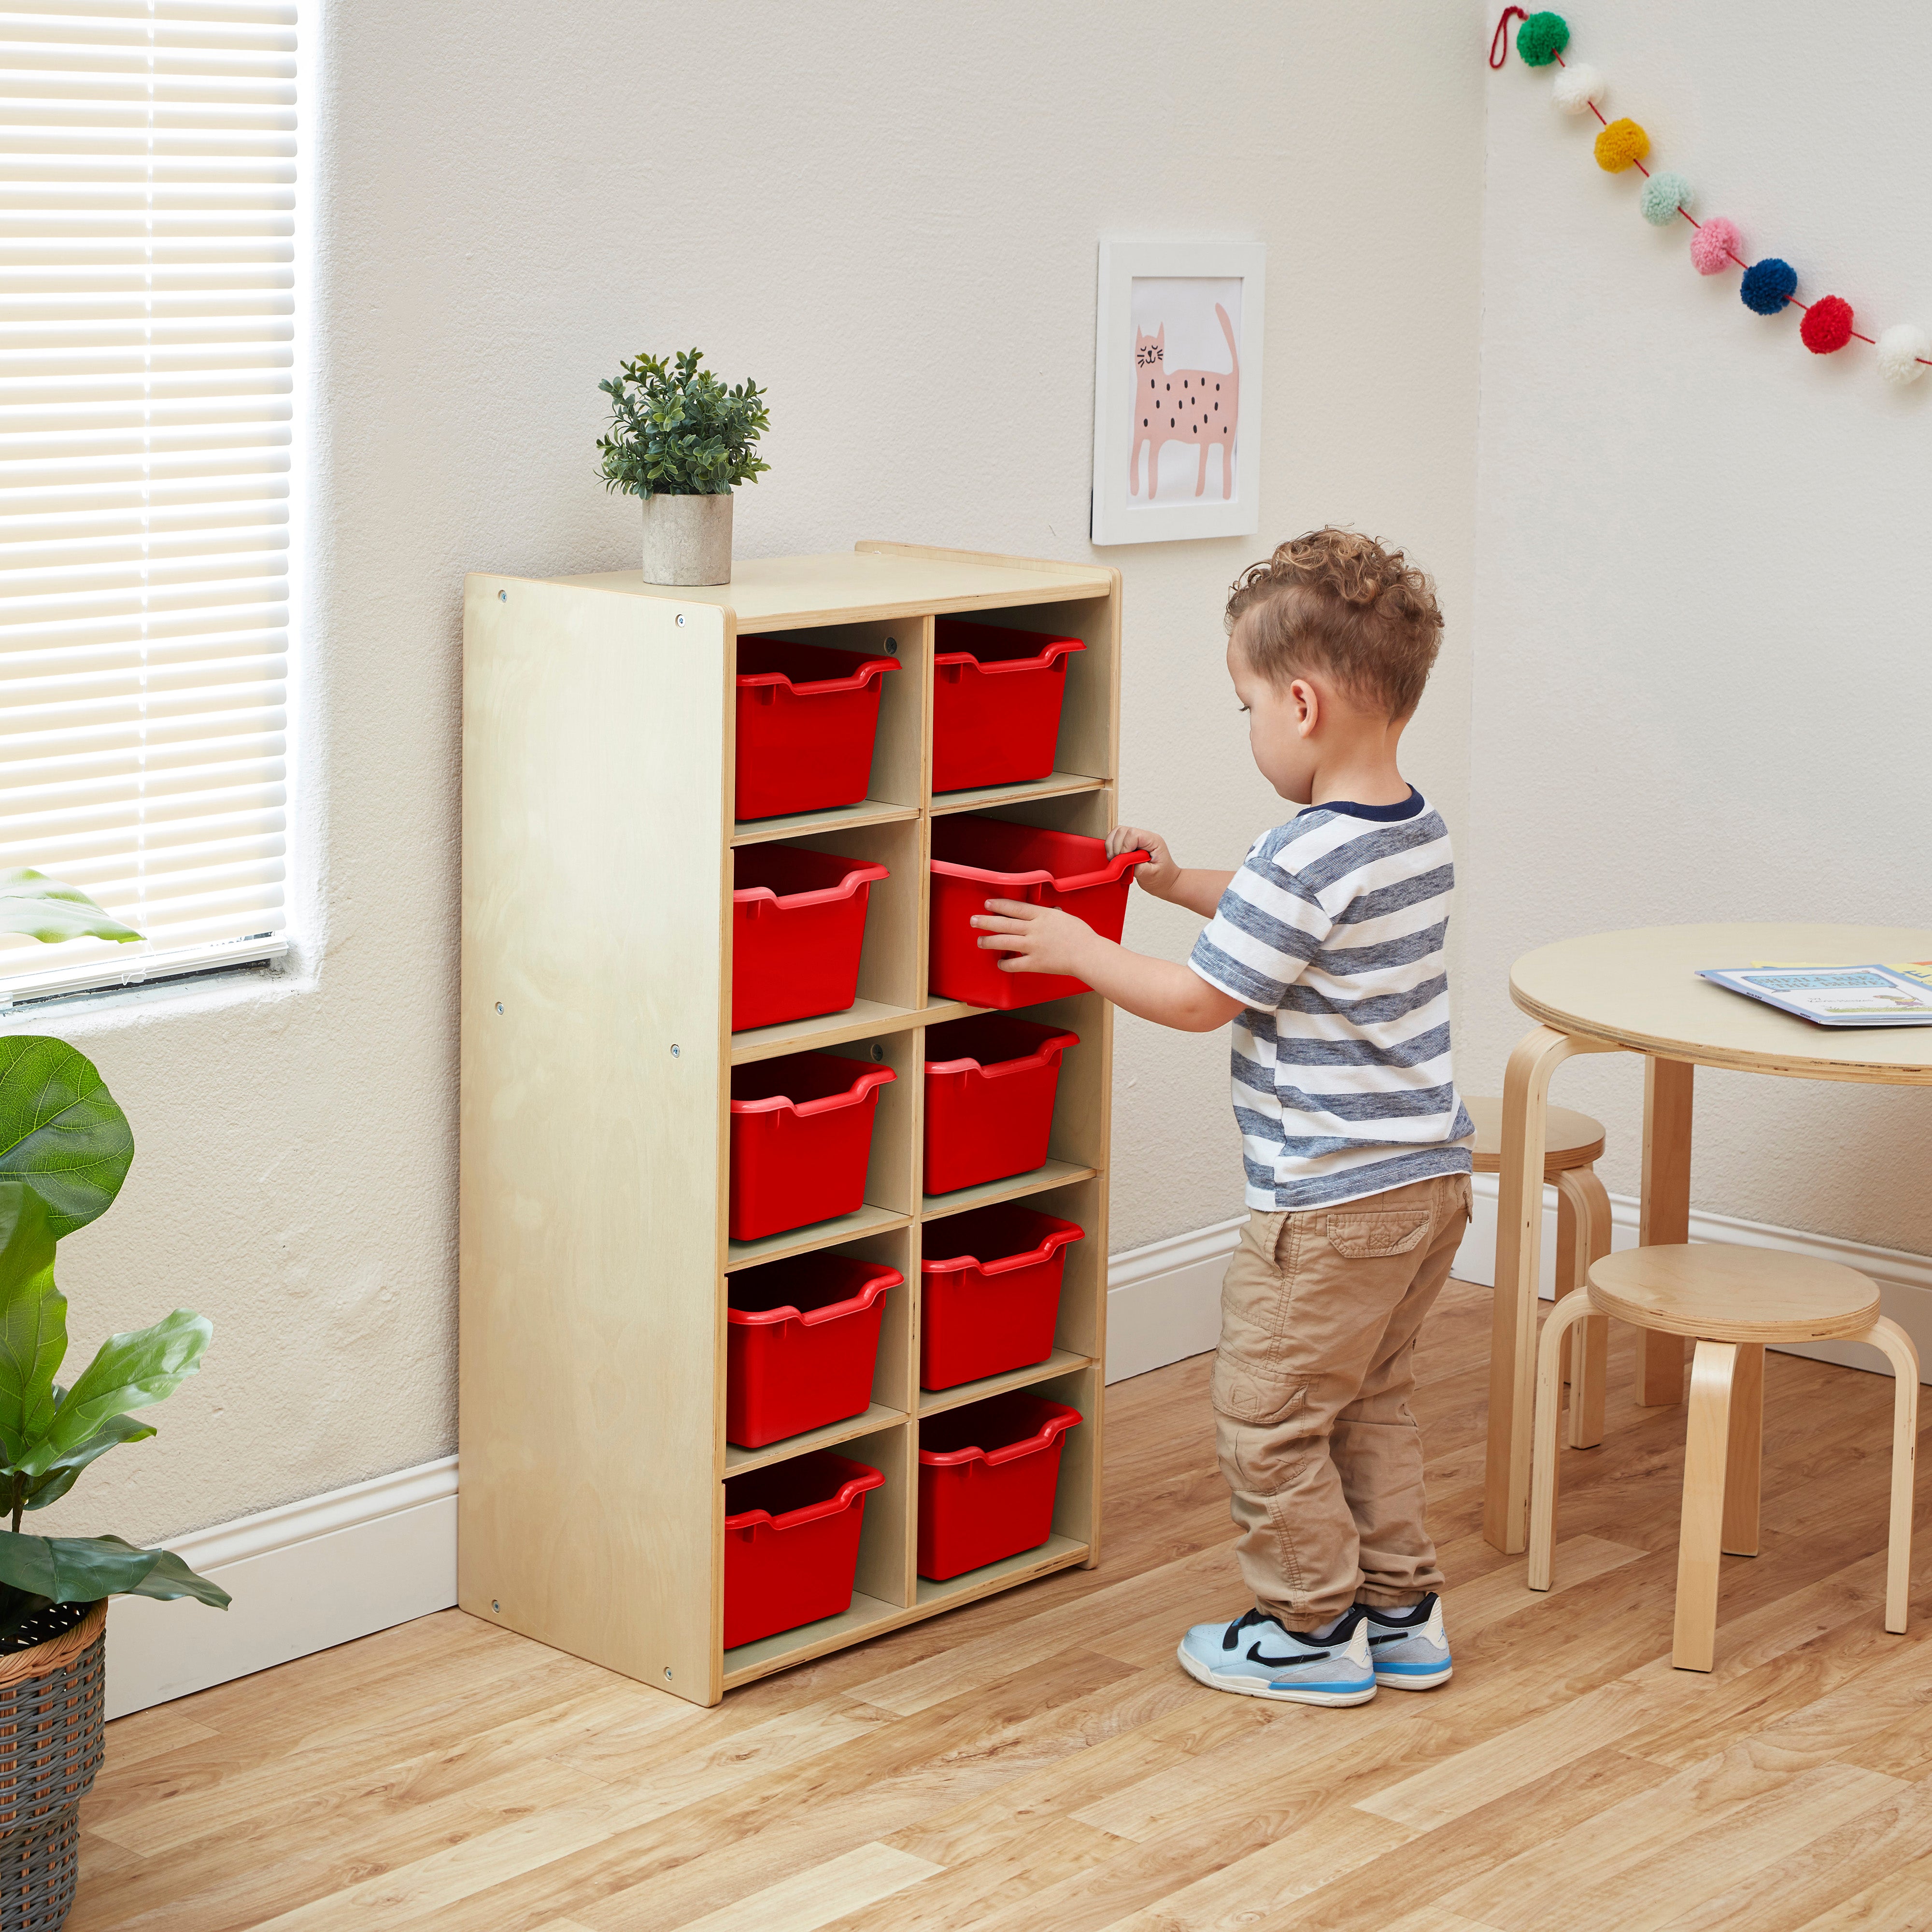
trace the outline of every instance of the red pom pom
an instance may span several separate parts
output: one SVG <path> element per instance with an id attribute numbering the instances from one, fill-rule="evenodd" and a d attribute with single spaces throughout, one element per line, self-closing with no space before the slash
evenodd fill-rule
<path id="1" fill-rule="evenodd" d="M 1850 305 L 1841 298 L 1827 295 L 1810 305 L 1801 326 L 1801 338 L 1806 347 L 1815 354 L 1828 354 L 1843 348 L 1852 336 L 1853 312 Z"/>

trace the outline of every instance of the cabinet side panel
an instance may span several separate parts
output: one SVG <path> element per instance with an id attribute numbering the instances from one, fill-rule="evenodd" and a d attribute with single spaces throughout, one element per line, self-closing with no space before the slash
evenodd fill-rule
<path id="1" fill-rule="evenodd" d="M 508 578 L 472 578 L 466 608 L 463 925 L 460 1602 L 472 1613 L 703 1703 L 719 1696 L 716 1484 L 723 1012 L 720 970 L 729 757 L 726 705 L 729 613 L 658 601 Z"/>

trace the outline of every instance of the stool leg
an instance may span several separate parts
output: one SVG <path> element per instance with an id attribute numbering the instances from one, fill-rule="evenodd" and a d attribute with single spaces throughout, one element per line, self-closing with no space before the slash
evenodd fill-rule
<path id="1" fill-rule="evenodd" d="M 1713 1665 L 1731 1393 L 1737 1348 L 1732 1344 L 1700 1340 L 1696 1342 L 1690 1394 L 1672 1660 L 1677 1668 L 1708 1672 Z"/>
<path id="2" fill-rule="evenodd" d="M 1893 1364 L 1895 1380 L 1894 1415 L 1885 1628 L 1892 1633 L 1904 1634 L 1907 1622 L 1920 1369 L 1916 1348 L 1909 1334 L 1888 1318 L 1881 1318 L 1861 1340 L 1882 1348 Z"/>
<path id="3" fill-rule="evenodd" d="M 1585 1285 L 1577 1272 L 1580 1252 L 1577 1205 L 1571 1190 L 1564 1184 L 1568 1175 L 1559 1173 L 1557 1178 L 1557 1216 L 1553 1260 L 1554 1295 L 1559 1304 L 1568 1294 Z M 1559 1366 L 1561 1382 L 1567 1390 L 1573 1384 L 1573 1336 L 1567 1328 L 1562 1336 Z M 1570 1396 L 1573 1415 L 1575 1398 L 1574 1390 Z"/>
<path id="4" fill-rule="evenodd" d="M 1609 1331 L 1608 1318 L 1593 1312 L 1584 1318 L 1580 1331 L 1565 1339 L 1569 1354 L 1565 1366 L 1570 1383 L 1568 1442 L 1571 1448 L 1592 1448 L 1602 1442 Z M 1564 1202 L 1568 1202 L 1574 1232 L 1574 1279 L 1578 1289 L 1586 1286 L 1589 1267 L 1611 1251 L 1612 1226 L 1610 1198 L 1593 1167 L 1564 1173 L 1558 1178 L 1559 1239 Z M 1559 1248 L 1558 1266 L 1563 1265 L 1563 1252 Z M 1564 1280 L 1559 1273 L 1559 1292 Z"/>
<path id="5" fill-rule="evenodd" d="M 1724 1553 L 1754 1558 L 1759 1553 L 1764 1353 L 1762 1346 L 1738 1344 L 1737 1348 L 1730 1399 L 1721 1541 Z"/>
<path id="6" fill-rule="evenodd" d="M 1561 1394 L 1560 1369 L 1564 1346 L 1575 1323 L 1588 1314 L 1591 1306 L 1587 1294 L 1572 1293 L 1560 1301 L 1546 1320 L 1538 1348 L 1532 1458 L 1528 1582 L 1532 1591 L 1546 1591 L 1551 1587 L 1557 1488 L 1558 1418 Z"/>

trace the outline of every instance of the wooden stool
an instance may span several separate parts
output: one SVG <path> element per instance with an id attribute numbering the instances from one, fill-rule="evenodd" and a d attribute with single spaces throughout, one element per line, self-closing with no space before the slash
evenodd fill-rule
<path id="1" fill-rule="evenodd" d="M 1720 1552 L 1750 1556 L 1758 1553 L 1764 1345 L 1838 1338 L 1861 1340 L 1883 1350 L 1895 1372 L 1894 1415 L 1885 1628 L 1906 1631 L 1919 1377 L 1916 1347 L 1905 1331 L 1880 1315 L 1878 1287 L 1857 1270 L 1768 1250 L 1688 1244 L 1640 1247 L 1593 1262 L 1585 1291 L 1568 1296 L 1550 1315 L 1540 1343 L 1532 1460 L 1528 1582 L 1533 1590 L 1550 1588 L 1556 1512 L 1559 1354 L 1566 1332 L 1576 1321 L 1608 1314 L 1643 1329 L 1694 1338 L 1672 1656 L 1676 1667 L 1704 1672 L 1712 1667 Z"/>
<path id="2" fill-rule="evenodd" d="M 1558 1219 L 1554 1262 L 1558 1300 L 1584 1286 L 1589 1264 L 1610 1251 L 1611 1222 L 1610 1198 L 1593 1166 L 1604 1150 L 1605 1136 L 1602 1124 L 1581 1112 L 1549 1107 L 1544 1144 L 1544 1179 L 1558 1190 Z M 1560 1379 L 1570 1388 L 1568 1442 L 1574 1449 L 1594 1447 L 1602 1442 L 1608 1341 L 1608 1321 L 1594 1315 L 1586 1318 L 1579 1364 L 1574 1364 L 1566 1339 Z M 1473 1169 L 1479 1174 L 1500 1172 L 1502 1102 L 1496 1098 L 1464 1096 L 1462 1100 L 1476 1127 Z"/>

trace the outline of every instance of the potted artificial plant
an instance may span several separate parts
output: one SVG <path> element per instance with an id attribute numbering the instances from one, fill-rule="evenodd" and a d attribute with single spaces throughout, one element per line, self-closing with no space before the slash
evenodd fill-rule
<path id="1" fill-rule="evenodd" d="M 598 386 L 611 399 L 611 431 L 598 440 L 606 488 L 641 498 L 644 522 L 643 574 L 646 582 L 671 585 L 712 585 L 730 581 L 733 490 L 770 467 L 755 453 L 758 438 L 770 426 L 763 392 L 750 380 L 730 388 L 700 368 L 701 354 L 694 349 L 678 353 L 672 362 L 642 355 Z"/>
<path id="2" fill-rule="evenodd" d="M 0 1498 L 11 1515 L 0 1536 L 0 1932 L 52 1932 L 65 1918 L 77 1881 L 79 1806 L 104 1754 L 105 1600 L 116 1594 L 184 1598 L 226 1608 L 229 1596 L 165 1550 L 142 1550 L 116 1537 L 43 1538 L 22 1532 L 22 1517 L 64 1497 L 88 1466 L 111 1450 L 157 1433 L 130 1412 L 162 1400 L 196 1369 L 212 1330 L 206 1318 L 181 1309 L 146 1330 L 110 1336 L 70 1386 L 56 1382 L 67 1347 L 66 1303 L 53 1280 L 57 1240 L 99 1216 L 115 1199 L 133 1159 L 133 1137 L 126 1118 L 85 1055 L 56 1039 L 0 1036 Z M 141 938 L 76 890 L 28 870 L 0 873 L 0 931 L 52 941 L 90 935 L 126 941 Z"/>

